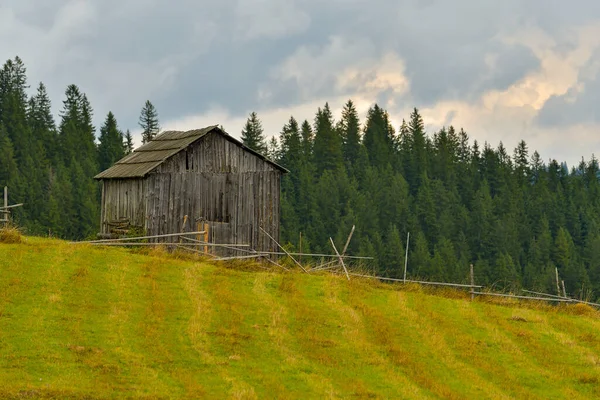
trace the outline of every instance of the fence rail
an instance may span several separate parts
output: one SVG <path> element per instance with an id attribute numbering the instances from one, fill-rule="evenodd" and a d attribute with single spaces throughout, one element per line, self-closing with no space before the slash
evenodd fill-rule
<path id="1" fill-rule="evenodd" d="M 79 242 L 72 242 L 104 246 L 153 246 L 160 245 L 160 243 L 141 243 L 136 241 L 142 239 L 153 239 L 171 237 L 179 237 L 189 243 L 163 243 L 164 245 L 171 246 L 213 257 L 214 261 L 225 261 L 237 259 L 261 259 L 287 271 L 288 269 L 270 259 L 269 255 L 281 255 L 289 259 L 306 273 L 312 273 L 325 272 L 335 274 L 343 274 L 349 281 L 351 277 L 371 279 L 387 282 L 404 283 L 412 283 L 435 286 L 468 289 L 472 300 L 477 296 L 486 296 L 561 303 L 580 303 L 600 308 L 600 304 L 567 297 L 563 281 L 562 284 L 562 296 L 560 292 L 558 269 L 556 272 L 557 288 L 559 295 L 544 293 L 522 289 L 523 292 L 532 294 L 534 296 L 484 291 L 484 286 L 475 284 L 474 267 L 470 264 L 470 284 L 406 279 L 408 260 L 408 252 L 405 257 L 404 273 L 403 278 L 395 278 L 352 272 L 351 268 L 345 264 L 344 260 L 357 260 L 374 259 L 371 257 L 347 256 L 346 251 L 355 228 L 354 225 L 341 255 L 330 237 L 330 241 L 335 254 L 317 254 L 289 252 L 269 235 L 266 235 L 275 242 L 282 252 L 263 251 L 258 252 L 247 244 L 225 244 L 211 243 L 190 238 L 186 236 L 204 233 L 204 231 L 175 233 L 150 236 L 130 237 Z M 193 247 L 199 246 L 210 247 L 223 247 L 239 251 L 247 254 L 234 256 L 218 257 L 205 251 L 199 251 Z M 294 258 L 295 255 L 312 257 L 331 258 L 335 259 L 312 268 L 305 267 Z"/>

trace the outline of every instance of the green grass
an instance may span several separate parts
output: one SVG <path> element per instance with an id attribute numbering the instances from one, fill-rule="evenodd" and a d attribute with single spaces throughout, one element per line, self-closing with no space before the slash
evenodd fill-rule
<path id="1" fill-rule="evenodd" d="M 312 398 L 585 399 L 600 397 L 600 314 L 586 306 L 553 306 L 495 299 L 470 301 L 464 292 L 384 285 L 361 279 L 346 280 L 345 276 L 312 275 L 231 268 L 151 252 L 73 245 L 60 241 L 27 237 L 19 244 L 0 244 L 0 398 L 223 398 L 242 399 L 265 398 Z"/>

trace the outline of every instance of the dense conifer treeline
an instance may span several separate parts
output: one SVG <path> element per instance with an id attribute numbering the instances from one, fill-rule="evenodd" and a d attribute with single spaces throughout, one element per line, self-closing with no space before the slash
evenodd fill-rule
<path id="1" fill-rule="evenodd" d="M 92 177 L 134 149 L 130 131 L 124 134 L 119 128 L 115 115 L 110 111 L 99 131 L 97 144 L 96 140 L 97 128 L 92 124 L 93 109 L 86 95 L 75 85 L 68 85 L 57 125 L 51 111 L 51 102 L 43 83 L 39 84 L 34 94 L 29 97 L 26 69 L 22 60 L 18 56 L 5 63 L 0 71 L 0 187 L 8 186 L 11 203 L 25 203 L 24 207 L 14 209 L 13 217 L 30 234 L 56 236 L 71 239 L 81 239 L 95 235 L 98 231 L 100 212 L 100 186 Z M 150 102 L 146 102 L 141 114 L 140 123 L 148 135 L 153 135 L 158 127 L 155 110 Z"/>
<path id="2" fill-rule="evenodd" d="M 600 190 L 598 160 L 593 156 L 568 172 L 566 165 L 553 159 L 545 164 L 537 151 L 531 151 L 524 140 L 511 152 L 500 141 L 495 148 L 490 144 L 470 140 L 468 134 L 451 126 L 429 135 L 425 132 L 423 119 L 416 108 L 395 131 L 387 111 L 375 104 L 369 111 L 366 120 L 362 124 L 352 101 L 348 101 L 339 120 L 335 122 L 328 104 L 318 110 L 312 124 L 308 121 L 299 122 L 292 116 L 279 135 L 277 144 L 269 144 L 269 157 L 292 171 L 282 181 L 282 240 L 297 249 L 302 231 L 303 251 L 330 252 L 329 235 L 341 246 L 354 223 L 357 229 L 350 246 L 350 253 L 375 257 L 374 267 L 380 276 L 402 277 L 407 232 L 410 232 L 409 255 L 409 275 L 440 281 L 467 282 L 470 264 L 474 263 L 477 283 L 512 289 L 520 287 L 556 293 L 555 266 L 564 280 L 569 294 L 596 297 L 600 292 Z"/>
<path id="3" fill-rule="evenodd" d="M 282 181 L 282 241 L 297 249 L 301 231 L 303 251 L 330 252 L 329 236 L 342 246 L 353 224 L 358 228 L 350 244 L 349 253 L 375 257 L 376 273 L 397 278 L 402 274 L 406 236 L 410 232 L 409 275 L 430 279 L 463 282 L 467 280 L 469 264 L 474 263 L 478 283 L 506 287 L 523 287 L 555 293 L 554 268 L 557 267 L 570 295 L 600 294 L 600 201 L 599 164 L 594 156 L 571 170 L 554 159 L 546 162 L 522 140 L 512 152 L 500 142 L 495 146 L 470 140 L 466 131 L 451 126 L 427 135 L 421 115 L 416 108 L 396 131 L 386 110 L 375 104 L 361 122 L 355 107 L 349 100 L 337 122 L 327 104 L 317 110 L 314 121 L 299 121 L 291 116 L 275 140 L 266 141 L 258 115 L 253 112 L 241 132 L 246 144 L 258 148 L 291 171 Z M 25 202 L 26 206 L 15 211 L 18 222 L 31 234 L 48 234 L 78 240 L 96 234 L 99 222 L 99 186 L 92 177 L 132 150 L 131 133 L 120 131 L 115 115 L 110 111 L 98 133 L 92 122 L 93 110 L 86 96 L 76 85 L 67 86 L 58 125 L 52 116 L 46 88 L 41 83 L 29 97 L 25 67 L 18 57 L 5 63 L 0 73 L 0 186 L 9 185 L 11 202 Z M 139 122 L 147 137 L 155 136 L 158 127 L 157 112 L 149 101 L 143 107 Z"/>

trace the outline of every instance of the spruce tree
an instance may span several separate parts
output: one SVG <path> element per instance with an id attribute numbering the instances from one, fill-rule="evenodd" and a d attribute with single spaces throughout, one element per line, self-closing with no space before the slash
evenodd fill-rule
<path id="1" fill-rule="evenodd" d="M 408 125 L 409 143 L 410 154 L 406 172 L 407 180 L 411 186 L 411 190 L 415 195 L 421 182 L 420 179 L 423 175 L 423 172 L 428 171 L 428 145 L 424 127 L 424 122 L 417 108 L 413 108 Z"/>
<path id="2" fill-rule="evenodd" d="M 268 150 L 266 140 L 263 129 L 261 121 L 258 117 L 256 112 L 251 112 L 242 130 L 241 135 L 242 141 L 244 145 L 253 150 L 261 154 L 266 154 Z"/>
<path id="3" fill-rule="evenodd" d="M 48 160 L 53 163 L 57 162 L 59 155 L 58 138 L 55 121 L 51 111 L 51 102 L 44 84 L 41 81 L 38 86 L 36 94 L 29 100 L 28 109 L 28 120 L 33 137 L 42 144 L 42 149 Z"/>
<path id="4" fill-rule="evenodd" d="M 369 109 L 364 132 L 363 144 L 367 150 L 371 165 L 384 169 L 386 165 L 392 163 L 392 155 L 394 150 L 393 145 L 393 129 L 390 124 L 388 116 L 385 110 L 376 104 Z"/>
<path id="5" fill-rule="evenodd" d="M 13 145 L 3 124 L 0 122 L 0 190 L 5 186 L 8 186 L 12 188 L 18 176 L 17 162 L 15 161 Z"/>
<path id="6" fill-rule="evenodd" d="M 267 148 L 266 157 L 270 160 L 274 162 L 279 162 L 281 155 L 280 151 L 280 147 L 276 137 L 272 136 L 269 141 Z"/>
<path id="7" fill-rule="evenodd" d="M 342 145 L 341 135 L 334 126 L 334 120 L 328 103 L 326 103 L 323 109 L 319 108 L 315 116 L 314 129 L 315 134 L 314 143 L 314 151 L 313 155 L 317 174 L 319 177 L 325 170 L 335 170 L 343 164 Z"/>
<path id="8" fill-rule="evenodd" d="M 313 158 L 314 134 L 312 127 L 308 121 L 309 120 L 304 120 L 301 126 L 302 148 L 302 159 L 303 163 L 311 163 Z"/>
<path id="9" fill-rule="evenodd" d="M 113 164 L 124 156 L 123 139 L 122 133 L 118 129 L 116 118 L 112 112 L 109 112 L 102 128 L 101 126 L 98 150 L 99 166 L 101 171 L 102 171 L 112 166 Z"/>
<path id="10" fill-rule="evenodd" d="M 72 84 L 67 87 L 65 94 L 65 100 L 63 100 L 63 108 L 60 113 L 59 136 L 60 153 L 62 154 L 63 161 L 66 166 L 70 165 L 72 159 L 76 159 L 78 154 L 79 142 L 78 134 L 80 125 L 82 121 L 81 98 L 81 93 L 79 89 L 76 85 Z"/>
<path id="11" fill-rule="evenodd" d="M 129 129 L 128 128 L 124 136 L 124 140 L 123 144 L 124 150 L 124 154 L 128 154 L 132 153 L 134 149 L 133 138 L 131 134 Z"/>
<path id="12" fill-rule="evenodd" d="M 147 100 L 144 105 L 141 111 L 139 119 L 139 125 L 142 129 L 142 144 L 146 143 L 153 139 L 159 132 L 160 128 L 157 110 L 151 102 Z"/>
<path id="13" fill-rule="evenodd" d="M 342 117 L 339 123 L 338 129 L 342 137 L 343 145 L 343 155 L 346 163 L 346 167 L 349 171 L 353 170 L 356 163 L 359 157 L 361 144 L 360 127 L 360 122 L 357 110 L 352 100 L 348 100 L 342 111 Z"/>

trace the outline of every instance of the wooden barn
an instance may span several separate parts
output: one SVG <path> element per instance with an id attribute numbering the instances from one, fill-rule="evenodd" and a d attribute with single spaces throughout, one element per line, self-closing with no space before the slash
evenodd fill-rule
<path id="1" fill-rule="evenodd" d="M 107 237 L 134 229 L 145 235 L 160 235 L 184 231 L 193 232 L 207 229 L 201 240 L 219 244 L 246 244 L 256 251 L 277 251 L 277 246 L 260 228 L 279 241 L 280 198 L 280 178 L 287 170 L 254 151 L 215 125 L 201 129 L 186 131 L 165 131 L 120 160 L 94 178 L 102 182 L 101 221 L 100 236 Z M 228 255 L 233 253 L 222 247 L 213 247 L 213 254 Z M 177 242 L 179 238 L 161 238 L 160 242 Z"/>

